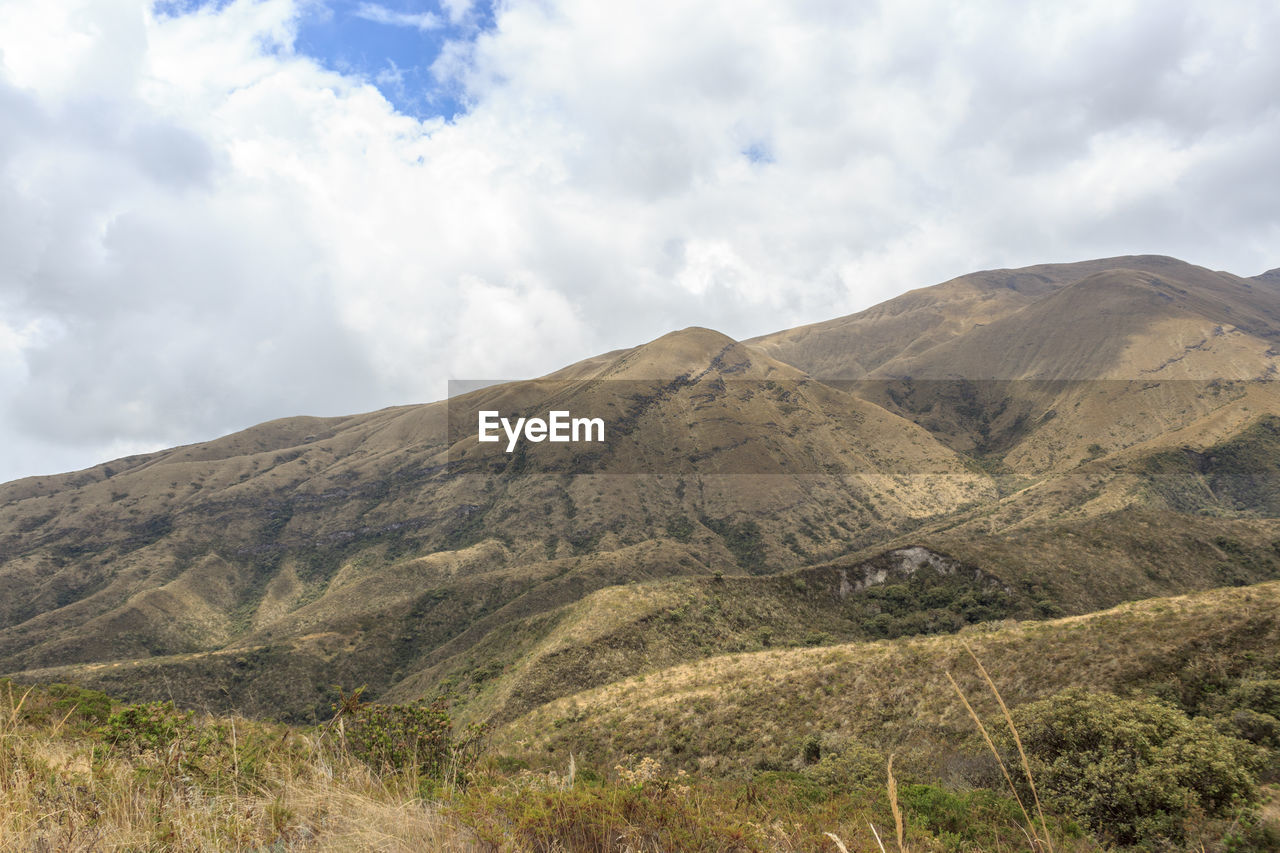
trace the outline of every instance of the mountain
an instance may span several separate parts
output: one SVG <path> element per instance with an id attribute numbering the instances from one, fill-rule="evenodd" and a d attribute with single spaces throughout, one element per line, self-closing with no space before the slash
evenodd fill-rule
<path id="1" fill-rule="evenodd" d="M 972 273 L 932 287 L 914 290 L 857 314 L 757 337 L 744 342 L 819 379 L 859 379 L 917 374 L 917 378 L 1018 379 L 1041 378 L 1097 379 L 1129 375 L 1140 367 L 1125 360 L 1127 342 L 1171 317 L 1232 327 L 1231 331 L 1269 341 L 1280 333 L 1280 277 L 1275 270 L 1250 279 L 1208 270 L 1164 256 L 1128 256 L 1099 260 Z M 977 360 L 949 365 L 947 358 L 958 351 Z M 1206 362 L 1208 378 L 1219 378 L 1214 371 L 1222 366 Z M 1156 349 L 1163 353 L 1171 349 L 1162 343 Z"/>
<path id="2" fill-rule="evenodd" d="M 1158 256 L 1135 256 L 1080 263 L 978 273 L 908 294 L 849 317 L 764 336 L 748 343 L 821 379 L 835 381 L 921 424 L 947 445 L 1027 475 L 1066 470 L 1097 453 L 1134 446 L 1182 431 L 1184 440 L 1213 442 L 1237 432 L 1252 412 L 1275 411 L 1276 356 L 1280 354 L 1280 290 L 1264 276 L 1248 280 Z"/>
<path id="3" fill-rule="evenodd" d="M 102 679 L 104 669 L 157 671 L 154 679 L 137 677 L 134 690 L 172 690 L 224 704 L 307 713 L 325 711 L 327 685 L 360 681 L 382 691 L 476 634 L 475 625 L 544 613 L 611 584 L 690 574 L 769 572 L 833 556 L 995 493 L 987 477 L 908 421 L 706 329 L 692 329 L 540 379 L 482 389 L 447 401 L 347 418 L 282 420 L 204 444 L 114 462 L 74 474 L 20 481 L 0 488 L 0 588 L 9 593 L 0 612 L 0 672 L 72 666 L 66 677 Z M 523 444 L 517 453 L 477 441 L 475 411 L 532 412 L 559 410 L 605 415 L 611 436 L 597 451 L 589 445 Z M 792 546 L 796 529 L 821 531 L 804 552 Z"/>
<path id="4" fill-rule="evenodd" d="M 1275 387 L 1280 288 L 1274 271 L 1248 280 L 1161 257 L 1141 256 L 978 273 L 910 293 L 849 317 L 738 342 L 710 329 L 688 328 L 639 346 L 595 356 L 538 379 L 485 387 L 441 401 L 344 418 L 285 418 L 209 442 L 0 486 L 0 672 L 44 680 L 78 680 L 126 697 L 151 697 L 300 719 L 327 714 L 335 683 L 395 700 L 445 694 L 464 718 L 509 721 L 563 695 L 724 653 L 953 631 L 983 621 L 1089 613 L 1119 602 L 1280 578 L 1280 403 Z M 515 423 L 557 411 L 602 421 L 605 441 L 479 440 L 481 412 Z"/>

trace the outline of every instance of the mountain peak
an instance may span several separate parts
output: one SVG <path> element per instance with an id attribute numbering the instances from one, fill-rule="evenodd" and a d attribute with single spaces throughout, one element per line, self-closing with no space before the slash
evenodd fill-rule
<path id="1" fill-rule="evenodd" d="M 1252 280 L 1259 281 L 1270 284 L 1275 284 L 1280 285 L 1280 267 L 1278 267 L 1253 277 Z"/>
<path id="2" fill-rule="evenodd" d="M 713 348 L 722 348 L 738 343 L 734 339 L 716 330 L 699 326 L 690 326 L 683 329 L 670 332 L 642 346 L 656 346 L 701 347 L 709 350 Z"/>
<path id="3" fill-rule="evenodd" d="M 742 349 L 735 340 L 724 334 L 708 328 L 694 326 L 669 333 L 625 352 L 604 371 L 601 378 L 618 379 L 646 379 L 667 378 L 683 374 L 701 372 L 733 351 Z"/>

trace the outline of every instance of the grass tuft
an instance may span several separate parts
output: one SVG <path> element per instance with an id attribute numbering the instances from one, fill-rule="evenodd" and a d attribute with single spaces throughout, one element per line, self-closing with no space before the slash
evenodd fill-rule
<path id="1" fill-rule="evenodd" d="M 1017 748 L 1025 777 L 1031 790 L 1043 834 L 1043 842 L 1049 853 L 1053 853 L 1054 849 L 1049 836 L 1048 827 L 1028 760 L 1017 728 L 1010 712 L 1000 692 L 992 680 L 985 667 L 967 642 L 962 641 L 962 646 L 977 666 L 984 680 L 998 703 Z"/>

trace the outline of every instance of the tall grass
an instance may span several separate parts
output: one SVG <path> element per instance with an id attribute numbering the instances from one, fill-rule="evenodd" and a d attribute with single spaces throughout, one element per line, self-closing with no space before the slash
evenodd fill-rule
<path id="1" fill-rule="evenodd" d="M 986 745 L 995 758 L 1010 791 L 1016 800 L 1026 822 L 1025 830 L 1033 853 L 1054 853 L 1054 849 L 1033 776 L 1018 731 L 1008 707 L 985 667 L 967 642 L 962 641 L 962 646 L 976 665 L 983 679 L 996 699 L 1019 753 L 1023 772 L 1034 798 L 1034 804 L 1040 823 L 1039 830 L 1030 815 L 1014 783 L 1008 768 L 987 729 L 949 670 L 945 673 L 947 678 L 969 715 L 976 725 Z"/>
<path id="2" fill-rule="evenodd" d="M 0 692 L 0 849 L 42 851 L 153 850 L 237 850 L 438 851 L 457 853 L 484 850 L 472 836 L 420 797 L 416 780 L 405 774 L 378 774 L 334 747 L 325 738 L 242 719 L 192 721 L 190 728 L 176 727 L 172 740 L 142 744 L 113 742 L 96 720 L 82 719 L 75 704 L 65 712 L 37 687 L 16 695 L 9 683 Z"/>
<path id="3" fill-rule="evenodd" d="M 950 671 L 945 674 L 960 701 L 977 728 L 984 742 L 992 754 L 1026 822 L 1023 830 L 1032 853 L 1055 853 L 1055 849 L 1041 804 L 1031 769 L 1016 726 L 1008 707 L 985 667 L 966 641 L 962 646 L 973 661 L 1000 708 L 1018 751 L 1023 773 L 1031 790 L 1039 823 L 1039 828 L 1026 807 L 1009 770 L 989 731 Z M 894 755 L 889 755 L 886 771 L 886 793 L 894 820 L 897 846 L 900 853 L 908 853 L 905 838 L 903 814 L 899 802 L 898 782 L 893 772 Z M 877 847 L 882 853 L 887 853 L 884 842 L 874 824 L 868 823 Z M 828 832 L 828 836 L 842 853 L 847 853 L 847 848 L 836 834 Z"/>

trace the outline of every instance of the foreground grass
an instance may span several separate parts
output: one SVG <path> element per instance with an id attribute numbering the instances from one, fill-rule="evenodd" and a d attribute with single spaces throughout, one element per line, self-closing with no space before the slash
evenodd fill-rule
<path id="1" fill-rule="evenodd" d="M 151 850 L 550 851 L 771 851 L 838 850 L 836 838 L 851 851 L 877 850 L 871 825 L 893 832 L 895 808 L 907 812 L 905 844 L 914 850 L 1014 850 L 1024 843 L 1013 798 L 987 791 L 949 792 L 933 786 L 907 784 L 890 800 L 882 783 L 832 784 L 794 773 L 765 773 L 743 780 L 696 779 L 646 758 L 596 774 L 571 765 L 562 772 L 535 773 L 490 760 L 470 774 L 466 784 L 447 785 L 410 767 L 373 769 L 342 739 L 340 726 L 307 732 L 235 718 L 196 718 L 165 705 L 110 706 L 102 695 L 62 685 L 19 690 L 4 684 L 0 706 L 0 849 L 43 851 Z M 1067 851 L 1095 849 L 1071 824 L 1051 824 Z"/>
<path id="2" fill-rule="evenodd" d="M 232 717 L 198 719 L 163 705 L 113 707 L 103 695 L 63 685 L 22 689 L 0 681 L 0 848 L 7 850 L 62 851 L 133 850 L 296 850 L 469 851 L 482 849 L 473 837 L 419 796 L 418 779 L 405 774 L 377 774 L 324 736 Z M 132 710 L 141 710 L 125 727 L 119 721 Z"/>
<path id="3" fill-rule="evenodd" d="M 536 772 L 491 755 L 453 785 L 412 766 L 376 769 L 360 757 L 340 725 L 306 732 L 237 718 L 196 718 L 165 705 L 111 706 L 104 696 L 59 684 L 11 693 L 5 684 L 0 705 L 0 849 L 42 851 L 138 850 L 349 851 L 597 851 L 603 853 L 666 851 L 873 851 L 890 849 L 947 853 L 1030 850 L 1072 853 L 1109 849 L 1060 813 L 1033 821 L 1010 791 L 950 788 L 909 778 L 899 780 L 870 752 L 818 761 L 803 772 L 764 771 L 737 778 L 711 778 L 673 769 L 647 756 L 597 771 L 570 763 L 562 769 Z M 1176 848 L 1201 851 L 1262 850 L 1269 836 L 1223 833 L 1220 821 Z"/>
<path id="4" fill-rule="evenodd" d="M 0 848 L 7 850 L 153 850 L 724 851 L 1030 851 L 1056 853 L 1127 849 L 1246 853 L 1280 848 L 1276 787 L 1280 744 L 1280 583 L 1127 606 L 1093 616 L 929 638 L 719 658 L 560 701 L 489 737 L 487 753 L 473 730 L 456 730 L 442 707 L 367 705 L 356 694 L 340 697 L 334 721 L 305 730 L 236 717 L 197 716 L 166 704 L 120 705 L 98 692 L 66 685 L 20 686 L 0 680 Z"/>

